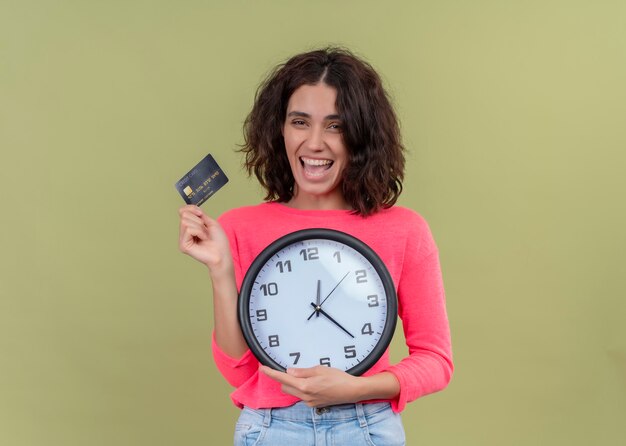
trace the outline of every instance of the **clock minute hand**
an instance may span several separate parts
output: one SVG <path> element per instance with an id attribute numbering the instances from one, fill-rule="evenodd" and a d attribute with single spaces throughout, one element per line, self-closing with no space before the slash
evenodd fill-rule
<path id="1" fill-rule="evenodd" d="M 354 335 L 353 335 L 326 312 L 315 304 L 315 303 L 311 302 L 311 307 L 312 305 L 315 309 L 316 307 L 316 312 L 318 312 L 325 316 L 327 318 L 332 322 L 338 327 L 346 333 L 352 338 L 354 338 Z"/>

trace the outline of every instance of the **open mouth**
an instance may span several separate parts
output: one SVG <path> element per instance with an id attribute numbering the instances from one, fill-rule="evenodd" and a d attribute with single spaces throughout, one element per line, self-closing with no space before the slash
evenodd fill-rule
<path id="1" fill-rule="evenodd" d="M 300 157 L 300 162 L 304 169 L 306 174 L 312 176 L 322 176 L 333 165 L 333 161 L 328 159 L 317 159 L 302 157 Z"/>

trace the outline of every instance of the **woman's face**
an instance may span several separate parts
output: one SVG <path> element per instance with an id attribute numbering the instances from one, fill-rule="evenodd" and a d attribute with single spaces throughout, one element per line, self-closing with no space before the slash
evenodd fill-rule
<path id="1" fill-rule="evenodd" d="M 335 89 L 321 82 L 315 85 L 304 85 L 295 90 L 288 102 L 286 117 L 283 127 L 283 134 L 287 155 L 295 181 L 294 194 L 290 204 L 295 207 L 309 209 L 349 209 L 349 205 L 345 202 L 341 187 L 342 175 L 348 161 L 348 156 L 342 134 L 342 122 L 335 105 L 337 93 Z"/>

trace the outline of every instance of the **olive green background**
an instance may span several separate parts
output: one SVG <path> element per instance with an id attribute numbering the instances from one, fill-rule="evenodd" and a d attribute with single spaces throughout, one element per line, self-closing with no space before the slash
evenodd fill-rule
<path id="1" fill-rule="evenodd" d="M 626 125 L 626 3 L 622 1 L 333 1 L 311 2 L 265 1 L 0 1 L 0 443 L 8 445 L 189 445 L 230 444 L 238 411 L 229 400 L 229 387 L 216 371 L 209 352 L 212 315 L 209 279 L 203 267 L 177 251 L 177 208 L 183 203 L 172 185 L 210 151 L 232 180 L 202 208 L 215 216 L 232 207 L 259 202 L 263 195 L 240 168 L 241 126 L 258 84 L 272 66 L 297 52 L 332 43 L 345 45 L 369 60 L 382 74 L 396 105 L 409 151 L 405 192 L 400 202 L 426 216 L 440 247 L 457 370 L 448 389 L 411 403 L 403 414 L 409 445 L 620 445 L 626 437 L 625 209 Z M 392 347 L 396 360 L 404 353 L 400 334 Z"/>

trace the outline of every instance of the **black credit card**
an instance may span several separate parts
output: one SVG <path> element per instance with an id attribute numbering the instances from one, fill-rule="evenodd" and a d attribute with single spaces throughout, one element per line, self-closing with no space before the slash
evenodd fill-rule
<path id="1" fill-rule="evenodd" d="M 193 204 L 199 206 L 203 203 L 228 182 L 228 179 L 211 154 L 209 154 L 202 160 L 174 185 L 187 204 Z"/>

